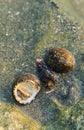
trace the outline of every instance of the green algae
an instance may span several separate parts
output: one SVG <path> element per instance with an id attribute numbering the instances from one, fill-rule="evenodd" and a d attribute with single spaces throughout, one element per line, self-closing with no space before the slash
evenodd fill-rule
<path id="1" fill-rule="evenodd" d="M 45 129 L 43 128 L 42 128 L 41 124 L 38 123 L 29 116 L 30 117 L 27 117 L 23 114 L 15 107 L 10 104 L 1 103 L 0 106 L 0 114 L 1 118 L 0 123 L 0 129 L 1 127 L 5 130 L 8 130 L 13 129 L 24 130 L 22 129 L 27 130 L 33 130 L 31 129 L 36 130 L 40 130 L 40 128 L 43 130 Z"/>
<path id="2" fill-rule="evenodd" d="M 51 99 L 53 102 L 54 103 L 55 103 L 59 110 L 59 117 L 58 115 L 55 121 L 50 123 L 46 125 L 46 130 L 51 130 L 53 127 L 53 130 L 57 129 L 55 128 L 62 130 L 60 129 L 69 130 L 73 130 L 71 129 L 77 130 L 75 129 L 79 130 L 79 129 L 83 130 L 84 126 L 84 99 L 80 100 L 78 103 L 71 107 L 63 106 L 56 98 L 52 97 Z"/>

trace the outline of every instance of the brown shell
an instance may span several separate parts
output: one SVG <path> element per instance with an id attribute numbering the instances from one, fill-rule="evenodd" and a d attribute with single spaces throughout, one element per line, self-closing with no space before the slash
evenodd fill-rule
<path id="1" fill-rule="evenodd" d="M 49 66 L 53 71 L 60 73 L 66 73 L 70 71 L 73 67 L 75 62 L 75 60 L 71 53 L 67 50 L 63 48 L 52 48 L 50 49 L 46 52 L 46 53 L 44 57 L 44 61 L 48 67 Z"/>
<path id="2" fill-rule="evenodd" d="M 18 78 L 16 80 L 13 86 L 13 95 L 15 99 L 18 103 L 23 104 L 31 103 L 31 101 L 35 99 L 35 97 L 40 90 L 40 83 L 37 77 L 33 74 L 28 73 L 23 75 L 22 75 Z"/>

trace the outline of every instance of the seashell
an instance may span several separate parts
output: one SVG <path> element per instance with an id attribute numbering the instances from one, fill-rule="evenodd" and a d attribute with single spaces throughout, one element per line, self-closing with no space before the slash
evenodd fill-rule
<path id="1" fill-rule="evenodd" d="M 29 103 L 27 104 L 31 103 L 31 101 L 35 99 L 35 97 L 38 93 L 40 90 L 40 83 L 38 79 L 34 74 L 28 73 L 27 74 L 21 75 L 15 82 L 13 88 L 13 95 L 16 101 L 21 104 L 26 104 Z"/>
<path id="2" fill-rule="evenodd" d="M 50 48 L 46 53 L 44 57 L 44 61 L 48 67 L 49 67 L 54 71 L 58 73 L 66 73 L 70 71 L 70 69 L 71 71 L 75 63 L 75 60 L 71 53 L 67 50 L 63 48 Z"/>
<path id="3" fill-rule="evenodd" d="M 49 93 L 55 90 L 56 89 L 57 75 L 50 69 L 49 69 L 43 61 L 42 59 L 37 59 L 36 62 L 36 64 L 41 73 L 39 74 L 41 74 L 40 78 L 42 82 L 45 87 L 49 87 L 51 89 L 47 92 L 45 93 Z"/>

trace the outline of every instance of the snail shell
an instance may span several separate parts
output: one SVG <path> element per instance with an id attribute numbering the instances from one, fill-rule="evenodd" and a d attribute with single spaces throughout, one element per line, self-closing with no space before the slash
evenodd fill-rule
<path id="1" fill-rule="evenodd" d="M 37 59 L 36 62 L 36 64 L 38 68 L 40 71 L 41 76 L 40 74 L 39 76 L 44 86 L 50 88 L 50 90 L 45 93 L 49 93 L 55 90 L 56 88 L 57 76 L 53 71 L 49 69 L 43 61 L 42 59 Z"/>
<path id="2" fill-rule="evenodd" d="M 50 49 L 46 52 L 46 53 L 44 57 L 44 61 L 48 67 L 49 66 L 53 71 L 60 73 L 66 73 L 70 71 L 70 69 L 71 71 L 75 63 L 75 60 L 71 53 L 67 50 L 63 48 L 52 48 Z"/>
<path id="3" fill-rule="evenodd" d="M 29 103 L 27 104 L 31 103 L 31 101 L 35 99 L 35 97 L 40 90 L 40 83 L 37 77 L 33 74 L 28 73 L 28 74 L 21 75 L 15 82 L 13 88 L 13 95 L 16 101 L 21 104 L 26 104 Z"/>

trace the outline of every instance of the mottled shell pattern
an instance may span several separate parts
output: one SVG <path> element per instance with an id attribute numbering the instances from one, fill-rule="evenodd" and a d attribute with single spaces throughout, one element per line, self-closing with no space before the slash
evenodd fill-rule
<path id="1" fill-rule="evenodd" d="M 55 87 L 57 80 L 57 76 L 53 71 L 49 69 L 43 61 L 42 59 L 38 59 L 37 58 L 36 63 L 39 73 L 39 77 L 42 82 L 43 86 L 45 86 L 47 89 L 47 87 L 51 89 L 46 92 L 47 93 L 49 93 L 55 90 L 56 89 L 56 85 Z"/>
<path id="2" fill-rule="evenodd" d="M 46 64 L 48 66 L 54 71 L 58 73 L 66 73 L 70 71 L 70 69 L 71 71 L 75 63 L 75 60 L 71 53 L 67 50 L 62 48 L 52 48 L 50 49 L 46 52 L 46 53 L 44 57 L 44 61 Z"/>
<path id="3" fill-rule="evenodd" d="M 40 90 L 40 83 L 37 77 L 33 74 L 28 73 L 28 74 L 21 75 L 16 81 L 13 87 L 13 95 L 16 101 L 21 104 L 26 104 L 29 103 L 27 104 L 31 103 L 31 101 L 35 99 L 35 97 Z"/>

